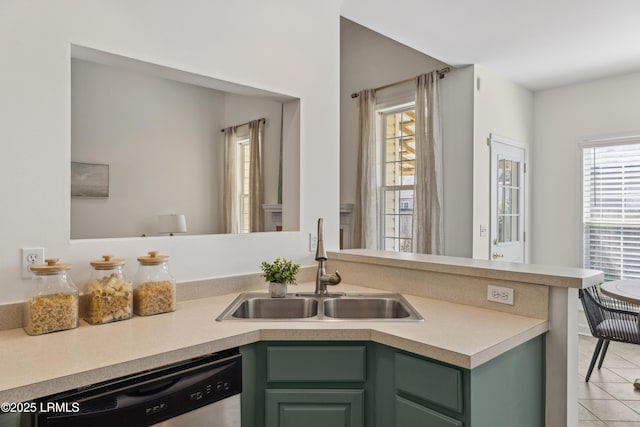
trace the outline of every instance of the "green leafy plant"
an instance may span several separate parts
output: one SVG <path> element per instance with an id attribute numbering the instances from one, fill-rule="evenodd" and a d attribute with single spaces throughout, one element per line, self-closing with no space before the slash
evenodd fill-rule
<path id="1" fill-rule="evenodd" d="M 272 264 L 263 261 L 261 264 L 261 268 L 263 272 L 261 275 L 267 281 L 287 284 L 296 285 L 296 276 L 298 273 L 300 268 L 300 264 L 296 264 L 284 258 L 276 258 Z"/>

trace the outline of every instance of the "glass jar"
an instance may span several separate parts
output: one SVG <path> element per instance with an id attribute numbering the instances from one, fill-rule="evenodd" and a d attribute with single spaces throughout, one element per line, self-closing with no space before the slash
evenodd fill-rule
<path id="1" fill-rule="evenodd" d="M 136 315 L 144 316 L 174 311 L 176 304 L 176 284 L 175 280 L 170 273 L 167 266 L 168 256 L 160 255 L 155 251 L 150 251 L 147 256 L 142 256 L 137 258 L 139 262 L 139 268 L 134 281 L 134 311 Z"/>
<path id="2" fill-rule="evenodd" d="M 103 255 L 103 260 L 94 260 L 89 263 L 93 268 L 90 281 L 86 284 L 82 298 L 83 304 L 83 317 L 89 324 L 102 324 L 131 318 L 133 310 L 133 286 L 124 274 L 123 269 L 126 262 L 124 259 L 115 259 L 110 255 Z"/>
<path id="3" fill-rule="evenodd" d="M 35 265 L 30 268 L 33 273 L 32 281 L 33 287 L 30 296 L 25 303 L 24 312 L 24 329 L 30 335 L 38 335 L 58 331 L 76 328 L 78 324 L 78 290 L 67 273 L 71 268 L 71 264 L 58 264 L 58 259 L 46 259 L 44 265 Z"/>

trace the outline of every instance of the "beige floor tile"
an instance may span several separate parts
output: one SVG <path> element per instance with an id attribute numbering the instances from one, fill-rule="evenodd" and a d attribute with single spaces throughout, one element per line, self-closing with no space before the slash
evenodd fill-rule
<path id="1" fill-rule="evenodd" d="M 578 386 L 578 400 L 587 399 L 597 399 L 601 400 L 616 399 L 608 393 L 602 388 L 597 384 L 592 382 L 588 383 L 583 381 L 579 381 Z"/>
<path id="2" fill-rule="evenodd" d="M 589 382 L 598 383 L 612 383 L 616 382 L 621 383 L 628 383 L 629 381 L 625 378 L 617 374 L 610 369 L 604 367 L 599 370 L 595 367 L 590 378 Z M 579 376 L 579 381 L 584 382 L 588 368 L 580 369 L 578 370 Z"/>
<path id="3" fill-rule="evenodd" d="M 614 351 L 612 351 L 613 342 L 607 354 L 603 363 L 602 367 L 611 368 L 637 368 L 638 365 L 619 355 Z"/>
<path id="4" fill-rule="evenodd" d="M 582 421 L 578 421 L 578 427 L 607 427 L 607 426 L 604 422 L 600 421 L 588 420 L 580 420 Z"/>
<path id="5" fill-rule="evenodd" d="M 630 408 L 617 400 L 582 400 L 580 403 L 588 410 L 601 420 L 606 422 L 609 421 L 636 421 L 640 422 L 640 414 Z"/>
<path id="6" fill-rule="evenodd" d="M 630 382 L 632 382 L 636 380 L 634 379 L 640 378 L 640 368 L 635 368 L 631 369 L 627 368 L 610 368 L 608 369 L 617 375 L 622 377 L 626 380 Z"/>
<path id="7" fill-rule="evenodd" d="M 640 400 L 640 390 L 635 389 L 632 383 L 628 382 L 629 383 L 600 383 L 596 385 L 618 400 L 630 400 L 628 401 Z"/>
<path id="8" fill-rule="evenodd" d="M 636 378 L 640 378 L 640 345 L 612 342 L 609 347 L 603 366 L 600 370 L 594 369 L 589 383 L 583 382 L 585 377 L 597 340 L 590 336 L 581 336 L 578 341 L 578 358 L 576 367 L 578 371 L 578 395 L 579 399 L 578 416 L 579 420 L 578 427 L 640 427 L 640 391 L 634 389 L 633 382 Z"/>
<path id="9" fill-rule="evenodd" d="M 640 422 L 635 422 L 615 421 L 610 421 L 605 424 L 609 427 L 640 427 Z"/>
<path id="10" fill-rule="evenodd" d="M 635 365 L 636 367 L 640 368 L 640 346 L 636 345 L 634 351 L 628 351 L 624 352 L 616 351 L 616 354 L 620 357 Z M 605 358 L 605 362 L 606 364 L 606 360 Z"/>
<path id="11" fill-rule="evenodd" d="M 640 401 L 634 400 L 635 401 L 623 400 L 621 402 L 632 409 L 639 413 L 640 413 Z"/>
<path id="12" fill-rule="evenodd" d="M 598 418 L 583 406 L 580 404 L 578 404 L 578 420 L 582 421 L 589 420 L 598 420 Z"/>

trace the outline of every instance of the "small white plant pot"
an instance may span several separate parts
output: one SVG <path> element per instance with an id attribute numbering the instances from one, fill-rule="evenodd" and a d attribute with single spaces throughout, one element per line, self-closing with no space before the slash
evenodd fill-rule
<path id="1" fill-rule="evenodd" d="M 271 297 L 274 298 L 282 298 L 286 296 L 287 290 L 287 284 L 285 283 L 269 282 L 269 292 Z"/>

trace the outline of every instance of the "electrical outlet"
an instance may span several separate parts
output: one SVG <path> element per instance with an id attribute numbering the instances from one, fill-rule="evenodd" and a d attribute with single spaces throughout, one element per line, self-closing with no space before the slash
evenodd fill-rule
<path id="1" fill-rule="evenodd" d="M 317 248 L 317 243 L 318 243 L 317 239 L 317 235 L 313 234 L 314 233 L 309 233 L 309 252 L 315 252 Z"/>
<path id="2" fill-rule="evenodd" d="M 488 285 L 487 292 L 487 300 L 490 301 L 505 304 L 514 305 L 514 288 L 503 287 L 492 285 Z"/>
<path id="3" fill-rule="evenodd" d="M 37 248 L 22 248 L 22 278 L 31 278 L 32 274 L 29 268 L 31 265 L 44 264 L 44 248 L 41 247 Z"/>

